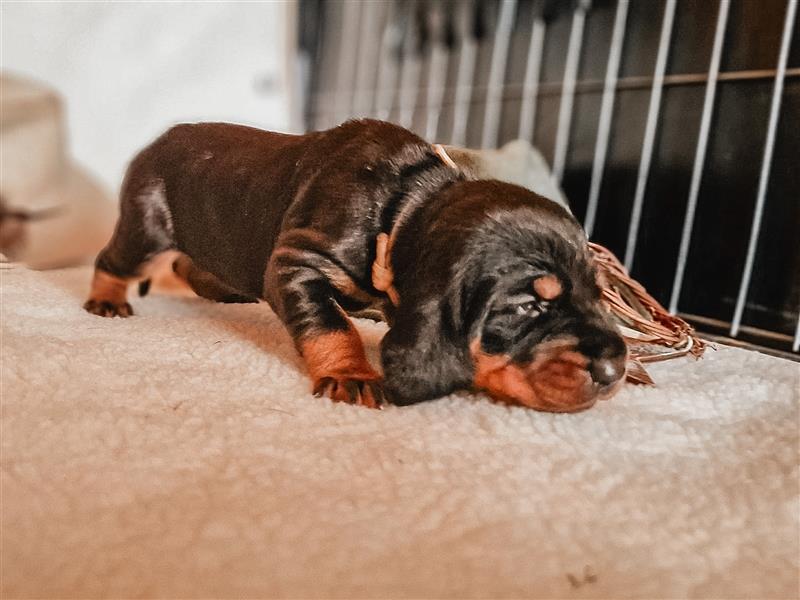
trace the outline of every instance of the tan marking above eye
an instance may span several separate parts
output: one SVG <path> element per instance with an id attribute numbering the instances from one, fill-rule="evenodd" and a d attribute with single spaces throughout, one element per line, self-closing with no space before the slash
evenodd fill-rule
<path id="1" fill-rule="evenodd" d="M 533 282 L 533 289 L 540 298 L 548 301 L 553 300 L 560 296 L 563 290 L 560 280 L 555 275 L 549 274 L 536 278 Z"/>

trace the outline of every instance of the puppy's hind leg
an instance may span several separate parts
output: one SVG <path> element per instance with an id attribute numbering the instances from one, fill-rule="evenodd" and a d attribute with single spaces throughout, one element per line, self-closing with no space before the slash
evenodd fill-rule
<path id="1" fill-rule="evenodd" d="M 257 298 L 244 294 L 225 283 L 211 273 L 199 269 L 188 255 L 180 254 L 173 263 L 172 267 L 175 274 L 186 281 L 193 291 L 199 296 L 216 302 L 227 303 L 258 303 Z"/>
<path id="2" fill-rule="evenodd" d="M 127 285 L 139 276 L 142 265 L 155 255 L 173 247 L 172 227 L 163 182 L 159 179 L 142 180 L 129 175 L 123 187 L 120 208 L 120 216 L 112 238 L 97 257 L 89 296 L 83 308 L 93 314 L 106 317 L 126 317 L 134 314 L 127 300 Z"/>

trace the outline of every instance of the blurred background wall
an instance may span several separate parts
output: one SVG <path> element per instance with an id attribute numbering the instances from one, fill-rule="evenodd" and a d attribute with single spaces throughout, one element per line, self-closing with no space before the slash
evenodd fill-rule
<path id="1" fill-rule="evenodd" d="M 0 3 L 3 71 L 33 78 L 57 90 L 63 96 L 70 150 L 75 158 L 115 193 L 131 155 L 171 124 L 182 121 L 211 120 L 234 121 L 282 131 L 289 126 L 289 90 L 286 52 L 288 41 L 291 5 L 283 2 L 248 3 L 230 2 L 196 3 L 101 3 L 91 2 L 31 3 Z"/>

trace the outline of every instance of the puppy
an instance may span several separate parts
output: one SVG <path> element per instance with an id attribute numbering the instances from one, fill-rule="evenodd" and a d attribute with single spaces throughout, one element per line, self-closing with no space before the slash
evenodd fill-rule
<path id="1" fill-rule="evenodd" d="M 106 317 L 132 315 L 125 293 L 130 282 L 146 277 L 146 265 L 164 252 L 173 252 L 175 270 L 199 295 L 219 302 L 267 301 L 286 326 L 306 364 L 316 394 L 376 408 L 387 398 L 399 406 L 432 399 L 460 389 L 482 389 L 498 400 L 548 411 L 574 411 L 587 408 L 622 380 L 627 350 L 602 304 L 585 235 L 573 217 L 560 206 L 519 186 L 480 179 L 455 165 L 444 152 L 396 125 L 365 119 L 305 135 L 283 135 L 235 125 L 216 123 L 176 125 L 132 160 L 121 190 L 121 215 L 112 238 L 98 257 L 86 311 Z M 381 344 L 383 379 L 367 361 L 362 342 L 347 315 L 366 311 L 382 314 L 391 327 Z"/>

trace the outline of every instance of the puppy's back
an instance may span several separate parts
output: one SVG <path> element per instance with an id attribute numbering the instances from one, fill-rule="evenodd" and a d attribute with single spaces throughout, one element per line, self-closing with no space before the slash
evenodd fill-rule
<path id="1" fill-rule="evenodd" d="M 221 123 L 177 124 L 138 154 L 129 167 L 121 194 L 122 213 L 128 204 L 143 212 L 163 212 L 167 218 L 174 248 L 190 256 L 199 269 L 212 273 L 234 288 L 258 297 L 262 296 L 264 267 L 272 250 L 283 216 L 294 195 L 296 187 L 295 165 L 309 137 L 268 132 L 245 126 Z"/>

